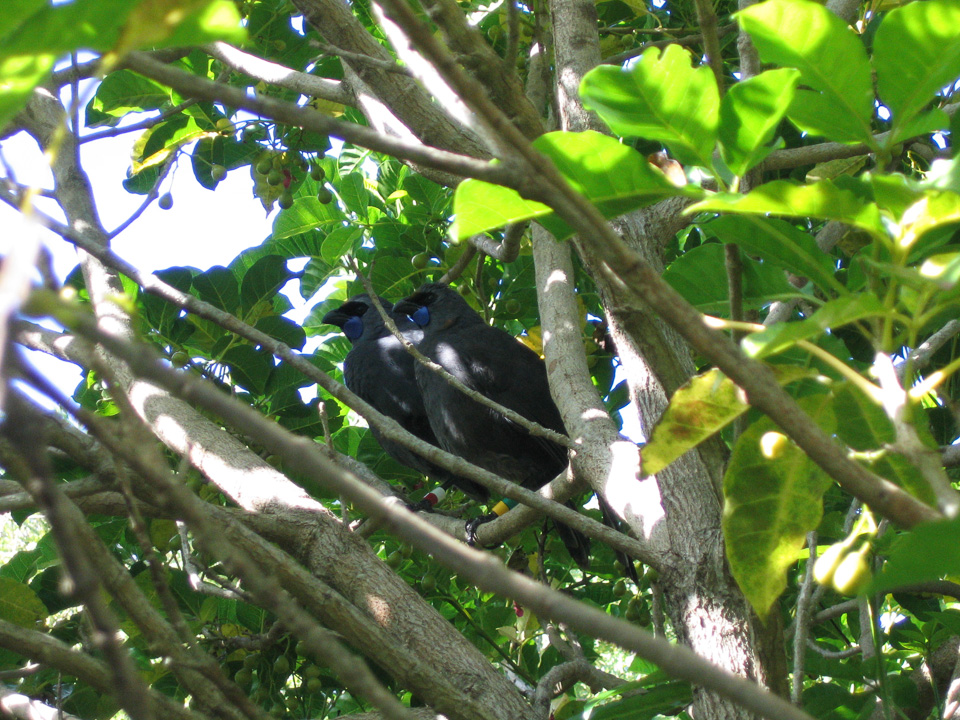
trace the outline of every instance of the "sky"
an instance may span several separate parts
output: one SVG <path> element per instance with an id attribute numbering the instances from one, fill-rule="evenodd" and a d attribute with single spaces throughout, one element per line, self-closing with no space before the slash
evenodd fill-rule
<path id="1" fill-rule="evenodd" d="M 141 270 L 154 271 L 172 266 L 187 265 L 205 270 L 214 265 L 226 265 L 244 249 L 259 245 L 270 233 L 274 214 L 268 217 L 259 201 L 253 197 L 250 173 L 242 168 L 229 173 L 214 192 L 197 184 L 188 157 L 165 178 L 162 192 L 171 191 L 174 198 L 174 207 L 167 211 L 160 209 L 155 202 L 112 242 L 115 253 Z M 110 232 L 133 214 L 143 201 L 143 196 L 129 194 L 121 185 L 130 164 L 131 150 L 140 132 L 132 132 L 115 137 L 103 139 L 81 146 L 81 162 L 88 174 L 103 225 Z M 52 175 L 34 140 L 22 133 L 0 143 L 5 161 L 15 170 L 19 182 L 35 187 L 52 188 Z M 64 391 L 71 395 L 82 377 L 74 366 L 34 353 L 32 361 Z M 53 258 L 55 274 L 61 282 L 78 263 L 74 247 L 50 232 L 42 232 Z M 296 321 L 302 320 L 308 309 L 295 288 L 288 295 L 296 307 L 289 316 Z M 14 209 L 0 203 L 0 227 L 17 227 Z M 6 255 L 17 238 L 9 233 L 0 233 L 0 255 Z M 43 211 L 62 219 L 52 202 L 41 198 L 37 204 Z"/>

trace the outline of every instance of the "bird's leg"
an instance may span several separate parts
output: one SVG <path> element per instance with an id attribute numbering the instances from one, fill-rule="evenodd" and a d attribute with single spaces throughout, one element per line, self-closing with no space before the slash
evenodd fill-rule
<path id="1" fill-rule="evenodd" d="M 432 512 L 433 508 L 446 497 L 446 492 L 445 485 L 440 485 L 433 490 L 427 493 L 421 500 L 416 503 L 408 504 L 409 509 L 414 512 L 422 511 L 425 512 Z"/>
<path id="2" fill-rule="evenodd" d="M 466 523 L 465 531 L 468 545 L 475 546 L 477 541 L 476 533 L 478 529 L 482 524 L 496 519 L 505 513 L 517 504 L 517 502 L 508 498 L 497 503 L 490 513 L 478 517 L 471 520 Z"/>
<path id="3" fill-rule="evenodd" d="M 467 544 L 472 547 L 477 545 L 477 531 L 480 526 L 499 517 L 498 513 L 493 512 L 479 516 L 468 521 L 465 526 L 465 531 Z"/>

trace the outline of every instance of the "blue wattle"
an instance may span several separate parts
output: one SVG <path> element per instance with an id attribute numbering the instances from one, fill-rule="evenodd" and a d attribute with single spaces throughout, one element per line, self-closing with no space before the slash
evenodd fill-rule
<path id="1" fill-rule="evenodd" d="M 430 323 L 430 313 L 427 307 L 421 305 L 410 317 L 418 326 L 423 327 Z"/>
<path id="2" fill-rule="evenodd" d="M 346 337 L 351 340 L 357 340 L 363 333 L 363 323 L 360 317 L 350 317 L 344 324 L 342 329 Z"/>

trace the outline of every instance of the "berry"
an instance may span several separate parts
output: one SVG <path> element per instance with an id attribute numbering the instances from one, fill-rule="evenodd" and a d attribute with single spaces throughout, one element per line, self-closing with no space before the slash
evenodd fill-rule
<path id="1" fill-rule="evenodd" d="M 173 198 L 171 193 L 167 192 L 160 196 L 158 202 L 159 207 L 164 210 L 168 210 L 172 208 L 173 204 Z"/>
<path id="2" fill-rule="evenodd" d="M 211 175 L 212 179 L 216 182 L 222 181 L 225 177 L 227 172 L 225 167 L 223 165 L 215 164 L 211 166 Z"/>
<path id="3" fill-rule="evenodd" d="M 411 259 L 411 263 L 414 268 L 418 270 L 424 270 L 428 266 L 429 262 L 429 256 L 425 253 L 421 253 L 414 255 Z"/>

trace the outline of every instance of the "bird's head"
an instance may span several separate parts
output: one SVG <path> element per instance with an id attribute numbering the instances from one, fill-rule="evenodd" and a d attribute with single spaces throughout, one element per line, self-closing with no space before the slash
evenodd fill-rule
<path id="1" fill-rule="evenodd" d="M 352 341 L 359 339 L 364 334 L 365 326 L 371 327 L 382 324 L 379 315 L 373 305 L 369 295 L 361 294 L 351 298 L 340 306 L 326 313 L 322 320 L 323 323 L 335 325 L 341 329 L 346 337 Z M 381 304 L 389 310 L 390 303 L 380 299 Z"/>
<path id="2" fill-rule="evenodd" d="M 422 286 L 418 291 L 395 304 L 393 310 L 394 314 L 408 316 L 414 323 L 423 328 L 427 327 L 444 329 L 455 322 L 483 321 L 476 312 L 457 291 L 442 283 L 429 283 Z"/>

